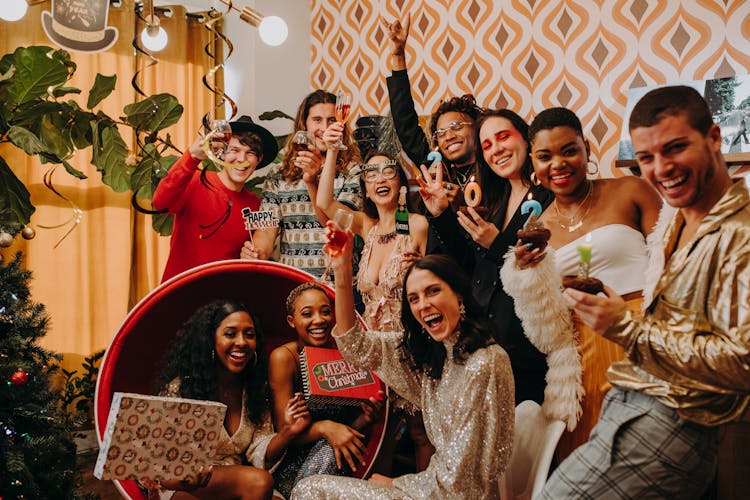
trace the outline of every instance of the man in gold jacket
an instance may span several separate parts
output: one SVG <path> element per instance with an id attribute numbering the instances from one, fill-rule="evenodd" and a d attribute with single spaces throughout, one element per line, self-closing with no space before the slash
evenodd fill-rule
<path id="1" fill-rule="evenodd" d="M 647 93 L 632 110 L 629 128 L 638 165 L 645 177 L 677 212 L 664 223 L 662 245 L 651 250 L 664 265 L 643 316 L 630 312 L 621 298 L 605 286 L 606 297 L 567 289 L 564 295 L 583 321 L 604 337 L 625 347 L 628 359 L 613 364 L 606 375 L 614 387 L 607 395 L 600 418 L 589 440 L 560 465 L 545 487 L 543 498 L 700 498 L 710 485 L 715 473 L 721 425 L 748 421 L 750 400 L 750 195 L 744 181 L 730 179 L 721 151 L 721 133 L 701 95 L 690 86 L 662 87 Z"/>

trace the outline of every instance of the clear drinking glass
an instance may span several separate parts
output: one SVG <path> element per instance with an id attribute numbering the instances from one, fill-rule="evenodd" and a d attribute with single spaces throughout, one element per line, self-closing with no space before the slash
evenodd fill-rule
<path id="1" fill-rule="evenodd" d="M 346 210 L 339 208 L 335 213 L 333 219 L 333 227 L 327 238 L 328 242 L 325 250 L 329 257 L 333 257 L 340 255 L 347 241 L 347 236 L 346 231 L 351 229 L 353 221 L 353 214 Z M 331 262 L 329 258 L 327 266 L 324 272 L 320 278 L 321 281 L 327 281 L 328 274 L 331 266 Z"/>
<path id="2" fill-rule="evenodd" d="M 336 95 L 335 112 L 335 116 L 338 123 L 345 124 L 350 115 L 351 107 L 351 95 L 343 91 L 339 91 Z M 340 140 L 336 146 L 340 150 L 344 150 L 349 149 Z"/>

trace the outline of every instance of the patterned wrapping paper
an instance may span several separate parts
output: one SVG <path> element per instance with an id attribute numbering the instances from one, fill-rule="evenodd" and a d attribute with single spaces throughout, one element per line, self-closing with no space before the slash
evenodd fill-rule
<path id="1" fill-rule="evenodd" d="M 182 479 L 194 474 L 201 466 L 208 465 L 217 448 L 226 411 L 226 405 L 216 402 L 115 392 L 104 436 L 93 475 L 100 479 L 151 479 L 155 480 Z"/>

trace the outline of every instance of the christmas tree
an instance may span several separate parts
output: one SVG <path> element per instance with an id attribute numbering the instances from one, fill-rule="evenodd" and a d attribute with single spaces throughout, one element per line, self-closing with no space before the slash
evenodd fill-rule
<path id="1" fill-rule="evenodd" d="M 61 407 L 59 394 L 50 388 L 50 378 L 55 373 L 59 356 L 41 347 L 38 342 L 45 334 L 48 321 L 44 306 L 31 301 L 28 285 L 30 272 L 22 268 L 20 251 L 12 262 L 7 263 L 0 261 L 0 500 L 19 499 L 72 498 L 75 484 L 75 446 L 71 434 L 66 428 L 66 417 Z"/>

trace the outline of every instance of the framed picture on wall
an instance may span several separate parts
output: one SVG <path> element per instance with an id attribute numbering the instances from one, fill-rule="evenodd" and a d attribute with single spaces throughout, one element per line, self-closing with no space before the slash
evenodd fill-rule
<path id="1" fill-rule="evenodd" d="M 723 141 L 722 152 L 726 154 L 743 153 L 750 153 L 750 75 L 743 75 L 724 78 L 671 83 L 667 85 L 686 85 L 694 87 L 706 100 L 712 113 L 714 121 L 720 126 Z M 634 153 L 627 126 L 632 108 L 640 99 L 644 95 L 651 90 L 665 85 L 633 88 L 629 91 L 619 146 L 618 160 L 635 160 Z"/>

